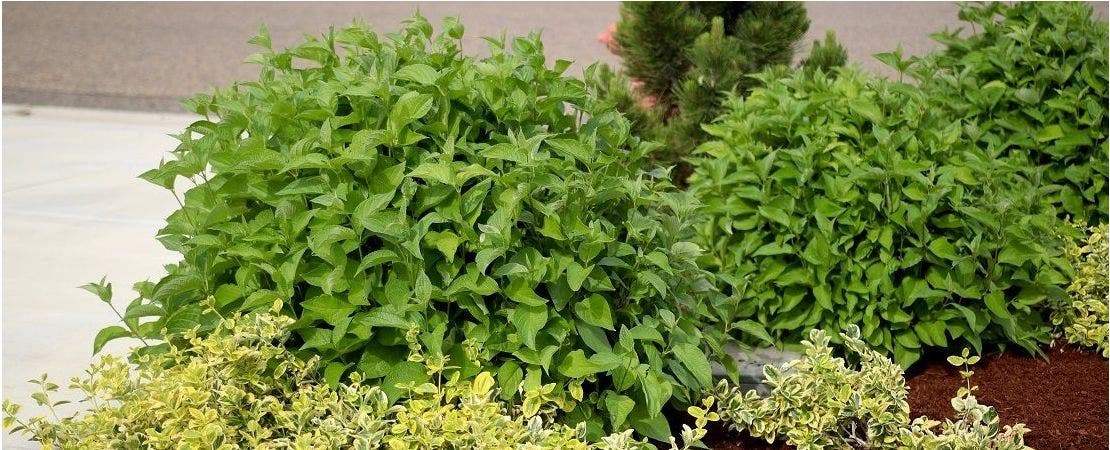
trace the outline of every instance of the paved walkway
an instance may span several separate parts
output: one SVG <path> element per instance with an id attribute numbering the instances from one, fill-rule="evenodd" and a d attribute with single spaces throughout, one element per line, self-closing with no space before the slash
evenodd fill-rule
<path id="1" fill-rule="evenodd" d="M 331 25 L 343 25 L 359 17 L 381 31 L 392 31 L 417 8 L 436 25 L 443 16 L 459 15 L 466 28 L 463 48 L 476 54 L 486 48 L 480 37 L 505 31 L 516 36 L 541 28 L 548 56 L 578 61 L 572 73 L 592 61 L 619 62 L 595 41 L 597 35 L 619 16 L 616 2 L 510 3 L 258 3 L 61 3 L 3 3 L 3 102 L 154 111 L 179 111 L 178 99 L 256 75 L 256 68 L 239 62 L 253 50 L 244 42 L 265 22 L 270 28 L 277 46 L 293 45 L 303 33 L 322 33 Z M 811 3 L 806 4 L 813 24 L 803 47 L 835 28 L 849 50 L 850 59 L 870 69 L 883 69 L 869 55 L 894 49 L 900 42 L 909 53 L 921 53 L 935 46 L 927 33 L 958 25 L 954 3 L 915 2 L 869 3 Z"/>
<path id="2" fill-rule="evenodd" d="M 193 119 L 183 115 L 114 112 L 48 107 L 3 106 L 3 172 L 2 193 L 3 215 L 3 325 L 2 329 L 3 397 L 23 403 L 26 413 L 42 412 L 29 399 L 34 387 L 25 381 L 45 372 L 58 384 L 66 387 L 70 377 L 80 375 L 90 361 L 93 337 L 100 328 L 117 323 L 113 312 L 92 295 L 76 287 L 106 275 L 114 284 L 117 304 L 121 307 L 134 298 L 131 283 L 159 276 L 163 264 L 177 262 L 175 255 L 163 248 L 153 235 L 176 205 L 170 193 L 135 177 L 155 165 L 176 142 L 166 134 L 180 131 Z M 4 434 L 4 448 L 39 448 Z M 131 344 L 121 340 L 109 344 L 108 351 L 123 351 Z"/>

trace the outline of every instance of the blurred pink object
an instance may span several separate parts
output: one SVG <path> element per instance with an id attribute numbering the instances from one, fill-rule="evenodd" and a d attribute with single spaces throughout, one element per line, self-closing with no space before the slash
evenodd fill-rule
<path id="1" fill-rule="evenodd" d="M 643 109 L 648 110 L 654 109 L 658 105 L 659 101 L 658 96 L 644 93 L 643 89 L 645 85 L 643 81 L 631 78 L 628 84 L 630 91 L 637 100 L 637 105 Z"/>
<path id="2" fill-rule="evenodd" d="M 636 100 L 636 104 L 641 108 L 647 110 L 655 109 L 659 103 L 659 98 L 655 95 L 646 94 L 642 92 L 644 86 L 644 82 L 640 80 L 632 79 L 628 82 L 630 90 Z M 620 49 L 614 37 L 617 30 L 617 23 L 612 23 L 597 37 L 597 41 L 606 45 L 607 49 L 615 55 L 620 55 Z"/>
<path id="3" fill-rule="evenodd" d="M 614 38 L 614 35 L 617 29 L 616 23 L 611 23 L 602 33 L 598 35 L 597 40 L 599 42 L 605 44 L 608 50 L 615 55 L 620 55 L 620 49 Z"/>

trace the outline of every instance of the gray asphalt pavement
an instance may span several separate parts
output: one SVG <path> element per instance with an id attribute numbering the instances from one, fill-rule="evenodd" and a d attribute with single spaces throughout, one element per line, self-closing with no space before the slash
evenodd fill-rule
<path id="1" fill-rule="evenodd" d="M 542 29 L 548 56 L 575 60 L 574 73 L 592 61 L 620 62 L 595 40 L 598 34 L 619 15 L 616 2 L 496 3 L 167 3 L 3 3 L 3 102 L 13 103 L 156 111 L 180 111 L 178 99 L 238 80 L 253 79 L 257 69 L 240 61 L 253 51 L 245 42 L 263 22 L 269 26 L 277 46 L 292 45 L 305 33 L 322 33 L 331 25 L 342 25 L 360 17 L 382 32 L 396 30 L 401 22 L 418 9 L 435 24 L 444 16 L 459 15 L 467 28 L 464 49 L 477 54 L 486 48 L 480 37 L 507 31 L 511 36 Z M 823 37 L 826 29 L 834 29 L 848 48 L 851 59 L 869 69 L 884 71 L 870 55 L 902 45 L 908 53 L 919 54 L 935 47 L 927 34 L 947 27 L 959 27 L 954 3 L 908 3 L 811 2 L 807 3 L 812 23 L 802 54 L 813 40 Z"/>

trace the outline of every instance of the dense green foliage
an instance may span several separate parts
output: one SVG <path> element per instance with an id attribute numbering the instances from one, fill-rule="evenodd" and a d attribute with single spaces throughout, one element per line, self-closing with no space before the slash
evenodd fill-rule
<path id="1" fill-rule="evenodd" d="M 1108 207 L 1107 181 L 1110 177 L 1107 134 L 1110 129 L 1107 68 L 1110 64 L 1110 39 L 1106 22 L 1094 20 L 1090 4 L 1079 2 L 1017 2 L 964 5 L 960 11 L 960 18 L 969 23 L 972 33 L 948 32 L 933 35 L 946 48 L 911 63 L 907 70 L 930 95 L 931 107 L 951 111 L 953 119 L 967 127 L 965 137 L 980 146 L 994 148 L 999 153 L 1042 168 L 1042 183 L 1054 185 L 1054 191 L 1046 192 L 1046 199 L 1057 205 L 1061 214 L 1093 224 L 1106 222 Z"/>
<path id="2" fill-rule="evenodd" d="M 910 421 L 907 389 L 901 368 L 883 355 L 871 349 L 859 337 L 859 329 L 851 325 L 840 337 L 849 355 L 859 363 L 854 364 L 834 355 L 827 336 L 822 330 L 813 330 L 804 345 L 805 350 L 801 358 L 779 367 L 769 365 L 763 368 L 772 391 L 767 397 L 761 397 L 754 391 L 743 392 L 721 381 L 716 393 L 720 417 L 729 427 L 772 442 L 781 440 L 801 450 L 846 449 L 980 450 L 1026 450 L 1022 437 L 1027 431 L 1022 424 L 1002 427 L 994 408 L 979 404 L 972 394 L 974 387 L 961 388 L 952 402 L 958 420 L 941 424 L 923 417 Z M 967 366 L 979 360 L 965 350 L 964 355 L 950 358 L 956 365 L 965 365 L 963 373 L 970 379 L 971 373 Z"/>
<path id="3" fill-rule="evenodd" d="M 1075 271 L 1075 275 L 1067 289 L 1070 299 L 1053 308 L 1051 316 L 1053 324 L 1061 329 L 1063 337 L 1070 343 L 1097 348 L 1104 357 L 1110 356 L 1110 289 L 1110 251 L 1108 244 L 1110 228 L 1105 224 L 1087 229 L 1089 234 L 1083 244 L 1069 243 L 1065 251 Z"/>
<path id="4" fill-rule="evenodd" d="M 809 28 L 809 22 L 803 4 L 792 2 L 624 2 L 621 6 L 621 17 L 614 36 L 623 60 L 624 74 L 603 70 L 595 83 L 602 87 L 602 94 L 633 120 L 635 134 L 666 144 L 663 149 L 652 155 L 657 163 L 672 165 L 678 163 L 707 136 L 699 127 L 720 115 L 724 92 L 746 93 L 758 83 L 750 75 L 771 67 L 786 66 L 791 63 L 798 42 Z M 815 54 L 808 62 L 809 66 L 826 68 L 842 65 L 847 56 L 830 35 L 826 44 L 815 47 Z"/>
<path id="5" fill-rule="evenodd" d="M 625 72 L 590 66 L 583 81 L 565 76 L 569 61 L 546 62 L 539 37 L 488 39 L 490 57 L 464 57 L 458 20 L 446 18 L 440 35 L 418 14 L 397 33 L 380 36 L 359 23 L 278 51 L 264 28 L 253 40 L 260 77 L 185 102 L 201 119 L 184 129 L 171 159 L 141 177 L 171 191 L 180 205 L 157 238 L 183 258 L 158 281 L 135 284 L 138 298 L 93 340 L 96 353 L 110 340 L 133 336 L 145 344 L 132 355 L 138 373 L 117 357 L 104 357 L 71 386 L 87 396 L 87 415 L 19 420 L 17 405 L 4 402 L 5 424 L 60 447 L 185 448 L 649 448 L 642 435 L 678 446 L 663 410 L 685 407 L 697 424 L 680 432 L 685 448 L 696 445 L 718 413 L 737 430 L 807 448 L 1023 449 L 1023 426 L 1000 428 L 994 409 L 978 404 L 969 385 L 953 400 L 956 422 L 909 421 L 902 369 L 927 349 L 1013 343 L 1033 353 L 1056 329 L 1072 342 L 1107 349 L 1107 88 L 1107 28 L 1082 4 L 966 5 L 959 12 L 975 32 L 935 34 L 945 48 L 921 58 L 902 59 L 900 52 L 875 55 L 904 76 L 895 82 L 843 67 L 847 54 L 831 32 L 791 71 L 795 46 L 810 25 L 801 3 L 627 2 L 615 32 Z M 766 399 L 719 384 L 715 396 L 709 360 L 734 341 L 797 342 L 808 336 L 803 359 L 765 372 L 775 390 Z M 1081 247 L 1060 218 L 1099 224 Z M 53 411 L 56 386 L 43 377 L 34 401 Z M 827 336 L 842 340 L 859 368 L 834 355 Z M 676 164 L 680 181 L 695 167 L 686 192 L 675 190 L 667 167 Z M 83 286 L 111 305 L 112 288 L 102 281 Z M 726 356 L 718 360 L 736 382 L 736 363 Z"/>
<path id="6" fill-rule="evenodd" d="M 1049 337 L 1050 327 L 1042 317 L 1043 307 L 1062 299 L 1069 269 L 1056 236 L 1056 212 L 1039 201 L 1051 188 L 1036 184 L 1034 170 L 996 158 L 1001 147 L 969 145 L 964 128 L 930 106 L 925 92 L 911 85 L 866 76 L 852 69 L 841 69 L 837 76 L 796 74 L 753 91 L 747 99 L 735 99 L 719 122 L 704 127 L 718 139 L 699 148 L 706 156 L 691 179 L 691 189 L 706 205 L 707 219 L 698 232 L 707 253 L 702 266 L 718 272 L 730 297 L 733 320 L 748 319 L 765 324 L 780 340 L 798 341 L 812 328 L 840 329 L 860 323 L 866 342 L 892 353 L 903 366 L 915 361 L 924 347 L 957 345 L 961 340 L 981 349 L 982 342 L 1014 342 L 1032 351 Z"/>
<path id="7" fill-rule="evenodd" d="M 703 340 L 702 324 L 715 320 L 703 294 L 714 286 L 695 264 L 700 248 L 676 238 L 688 225 L 693 206 L 687 194 L 671 192 L 665 172 L 637 173 L 638 161 L 653 147 L 629 135 L 629 122 L 589 97 L 582 82 L 562 75 L 566 60 L 547 68 L 539 38 L 489 39 L 491 56 L 480 60 L 459 54 L 462 26 L 449 18 L 443 34 L 433 37 L 430 24 L 416 16 L 400 33 L 382 39 L 362 26 L 351 26 L 284 51 L 272 50 L 266 32 L 253 40 L 264 49 L 248 59 L 262 66 L 261 78 L 192 99 L 188 105 L 207 118 L 187 127 L 172 160 L 142 176 L 169 189 L 178 177 L 194 181 L 158 239 L 184 256 L 160 282 L 140 286 L 141 298 L 128 308 L 127 317 L 152 316 L 129 328 L 151 337 L 209 323 L 199 303 L 210 296 L 222 314 L 253 310 L 278 298 L 291 299 L 284 313 L 296 316 L 294 345 L 306 355 L 319 355 L 329 375 L 357 371 L 395 398 L 397 382 L 422 381 L 425 376 L 407 350 L 415 340 L 433 355 L 449 355 L 466 378 L 483 369 L 496 373 L 507 401 L 554 381 L 546 397 L 560 405 L 570 423 L 586 422 L 589 437 L 632 426 L 645 435 L 665 439 L 670 435 L 661 411 L 672 399 L 679 408 L 691 403 L 698 388 L 712 386 L 706 348 L 718 346 L 714 339 Z"/>
<path id="8" fill-rule="evenodd" d="M 84 397 L 78 404 L 88 409 L 67 417 L 58 417 L 55 409 L 67 402 L 50 399 L 60 387 L 44 378 L 33 380 L 42 390 L 34 395 L 36 402 L 55 413 L 54 421 L 45 417 L 19 418 L 20 405 L 4 400 L 4 427 L 32 437 L 48 448 L 75 449 L 104 448 L 133 449 L 476 449 L 503 450 L 524 448 L 551 449 L 643 450 L 655 448 L 624 433 L 607 436 L 594 445 L 580 439 L 584 427 L 573 428 L 551 422 L 553 406 L 542 404 L 544 412 L 537 414 L 498 400 L 492 373 L 480 372 L 472 381 L 462 381 L 459 373 L 444 375 L 444 367 L 420 366 L 434 382 L 410 383 L 404 387 L 410 397 L 401 404 L 392 404 L 381 387 L 366 385 L 358 373 L 334 387 L 319 376 L 319 356 L 304 361 L 282 345 L 288 338 L 292 318 L 260 313 L 230 316 L 203 337 L 186 331 L 180 345 L 174 345 L 165 353 L 141 357 L 136 371 L 115 355 L 104 356 L 89 368 L 86 376 L 75 379 L 70 387 Z M 703 435 L 705 422 L 687 433 L 690 445 Z"/>

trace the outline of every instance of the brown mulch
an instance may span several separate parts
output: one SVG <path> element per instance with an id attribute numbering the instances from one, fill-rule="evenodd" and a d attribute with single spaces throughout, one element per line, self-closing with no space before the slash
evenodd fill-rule
<path id="1" fill-rule="evenodd" d="M 1108 419 L 1110 399 L 1108 361 L 1096 352 L 1077 349 L 1071 345 L 1043 349 L 1049 359 L 1027 355 L 1018 350 L 986 355 L 974 368 L 973 384 L 979 386 L 975 393 L 980 403 L 996 407 L 1004 426 L 1023 422 L 1031 431 L 1025 435 L 1026 445 L 1041 450 L 1074 450 L 1105 449 L 1110 438 Z M 925 416 L 942 421 L 953 414 L 950 401 L 961 384 L 960 372 L 938 355 L 918 363 L 909 374 L 909 398 L 911 417 Z M 718 427 L 711 429 L 704 441 L 710 448 L 718 450 L 785 450 L 794 448 L 780 443 L 771 444 Z"/>
<path id="2" fill-rule="evenodd" d="M 1004 425 L 1023 423 L 1031 430 L 1025 437 L 1026 445 L 1041 450 L 1068 450 L 1106 449 L 1110 433 L 1108 425 L 1108 376 L 1108 362 L 1099 353 L 1064 345 L 1044 349 L 1048 359 L 1026 355 L 1019 350 L 985 356 L 973 369 L 972 384 L 979 387 L 975 394 L 980 403 L 995 407 Z M 911 417 L 925 415 L 935 420 L 943 420 L 952 416 L 950 400 L 962 382 L 957 369 L 937 356 L 919 365 L 909 379 Z"/>

